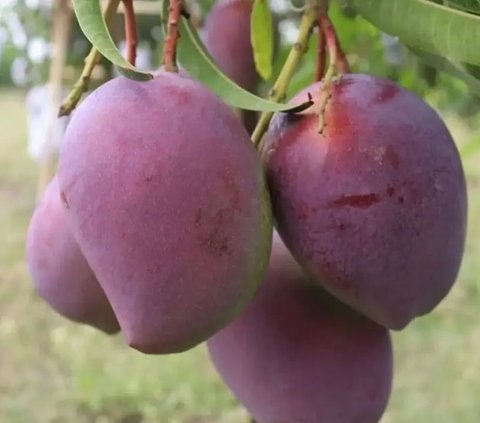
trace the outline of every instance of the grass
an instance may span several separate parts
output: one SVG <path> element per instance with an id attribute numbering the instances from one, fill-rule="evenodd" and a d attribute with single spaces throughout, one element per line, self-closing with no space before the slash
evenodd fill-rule
<path id="1" fill-rule="evenodd" d="M 247 423 L 247 415 L 223 386 L 209 363 L 204 346 L 184 354 L 164 357 L 145 356 L 125 347 L 120 337 L 105 337 L 95 330 L 68 322 L 55 314 L 33 292 L 24 260 L 24 237 L 34 203 L 37 169 L 26 153 L 25 111 L 22 94 L 14 91 L 1 91 L 0 96 L 0 247 L 0 421 L 10 423 Z M 470 215 L 468 245 L 460 277 L 453 291 L 434 313 L 414 322 L 403 332 L 394 334 L 395 356 L 395 377 L 393 394 L 383 423 L 442 422 L 477 423 L 480 417 L 480 363 L 477 352 L 480 347 L 479 293 L 480 249 L 479 227 L 480 193 L 476 172 L 476 158 L 471 158 L 464 163 L 469 171 L 470 199 Z M 473 134 L 469 126 L 453 117 L 446 121 L 461 143 L 467 142 Z"/>

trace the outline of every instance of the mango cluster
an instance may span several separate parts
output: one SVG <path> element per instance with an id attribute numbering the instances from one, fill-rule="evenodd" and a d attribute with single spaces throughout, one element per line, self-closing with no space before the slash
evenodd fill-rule
<path id="1" fill-rule="evenodd" d="M 321 81 L 309 86 L 291 101 L 299 105 L 311 95 L 314 105 L 300 113 L 276 113 L 258 152 L 243 125 L 231 109 L 200 83 L 186 76 L 161 70 L 150 82 L 137 82 L 120 77 L 101 86 L 80 105 L 68 126 L 57 173 L 32 217 L 27 239 L 27 259 L 36 290 L 61 315 L 112 334 L 120 331 L 128 345 L 147 354 L 179 353 L 206 341 L 213 363 L 230 389 L 258 423 L 378 423 L 388 403 L 394 373 L 390 330 L 404 329 L 414 318 L 431 312 L 449 292 L 457 277 L 465 243 L 467 198 L 464 173 L 455 143 L 440 117 L 424 101 L 390 81 L 364 75 L 348 74 L 333 83 L 324 118 L 325 126 L 319 131 Z M 205 25 L 203 36 L 210 51 L 227 75 L 251 90 L 257 80 L 248 34 L 252 0 L 218 1 Z"/>

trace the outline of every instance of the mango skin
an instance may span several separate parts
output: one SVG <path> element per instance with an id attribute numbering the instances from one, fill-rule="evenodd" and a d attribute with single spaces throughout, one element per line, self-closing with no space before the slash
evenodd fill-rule
<path id="1" fill-rule="evenodd" d="M 339 299 L 379 323 L 391 329 L 403 329 L 413 318 L 431 312 L 447 294 L 456 280 L 463 254 L 466 231 L 467 199 L 465 179 L 458 151 L 448 130 L 435 111 L 419 98 L 390 81 L 363 75 L 345 75 L 334 85 L 325 115 L 326 126 L 322 135 L 318 134 L 316 113 L 318 104 L 300 115 L 279 114 L 274 117 L 264 143 L 262 154 L 272 198 L 273 209 L 279 233 L 294 256 L 315 281 Z M 292 103 L 304 102 L 309 91 L 317 101 L 320 88 L 318 82 L 296 96 Z"/>
<path id="2" fill-rule="evenodd" d="M 260 78 L 255 66 L 253 48 L 251 42 L 251 16 L 254 0 L 218 0 L 208 14 L 201 32 L 204 43 L 212 57 L 223 73 L 238 85 L 250 92 L 255 92 Z M 258 112 L 249 110 L 239 110 L 238 112 L 248 133 L 252 134 L 258 121 Z"/>
<path id="3" fill-rule="evenodd" d="M 271 245 L 271 210 L 260 160 L 245 130 L 228 107 L 199 83 L 172 73 L 162 71 L 150 82 L 136 82 L 121 77 L 110 81 L 91 94 L 76 112 L 67 130 L 59 165 L 59 180 L 68 216 L 74 235 L 114 308 L 127 344 L 141 352 L 155 354 L 180 352 L 196 346 L 231 321 L 253 296 L 265 272 Z"/>
<path id="4" fill-rule="evenodd" d="M 218 0 L 207 15 L 202 32 L 202 38 L 209 52 L 223 72 L 240 86 L 248 91 L 252 91 L 256 88 L 259 78 L 255 65 L 250 35 L 250 19 L 253 6 L 253 0 Z"/>
<path id="5" fill-rule="evenodd" d="M 311 284 L 277 235 L 274 240 L 269 268 L 266 278 L 254 300 L 234 322 L 210 339 L 207 343 L 212 361 L 227 385 L 258 423 L 374 423 L 379 421 L 389 400 L 392 381 L 392 347 L 388 331 L 338 302 L 316 285 Z"/>
<path id="6" fill-rule="evenodd" d="M 26 249 L 27 262 L 36 292 L 58 313 L 73 321 L 90 325 L 108 334 L 118 333 L 120 329 L 118 322 L 105 294 L 81 252 L 70 230 L 60 197 L 57 178 L 55 177 L 48 185 L 43 196 L 32 217 L 27 234 Z"/>

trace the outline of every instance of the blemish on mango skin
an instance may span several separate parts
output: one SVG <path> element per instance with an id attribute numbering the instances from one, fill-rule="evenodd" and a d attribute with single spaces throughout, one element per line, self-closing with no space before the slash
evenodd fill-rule
<path id="1" fill-rule="evenodd" d="M 346 195 L 342 196 L 335 200 L 330 202 L 328 207 L 343 207 L 348 206 L 358 208 L 367 208 L 374 204 L 378 203 L 380 200 L 377 194 L 371 193 L 372 194 L 358 195 Z"/>
<path id="2" fill-rule="evenodd" d="M 377 94 L 374 99 L 380 103 L 383 103 L 387 101 L 392 99 L 399 91 L 398 87 L 394 84 L 389 82 L 382 84 Z"/>
<path id="3" fill-rule="evenodd" d="M 391 197 L 395 194 L 395 190 L 392 186 L 388 186 L 386 192 L 387 190 L 387 194 L 390 198 Z"/>
<path id="4" fill-rule="evenodd" d="M 228 229 L 235 221 L 236 216 L 242 213 L 243 209 L 242 200 L 243 195 L 237 182 L 235 176 L 230 169 L 230 163 L 224 163 L 221 169 L 216 172 L 216 175 L 223 186 L 223 197 L 225 198 L 223 206 L 213 213 L 208 214 L 201 208 L 197 209 L 194 214 L 194 226 L 199 232 L 197 238 L 202 246 L 216 255 L 223 256 L 231 254 L 232 240 Z"/>
<path id="5" fill-rule="evenodd" d="M 69 209 L 70 206 L 69 205 L 66 195 L 64 191 L 61 191 L 60 194 L 60 198 L 63 206 L 67 209 Z"/>

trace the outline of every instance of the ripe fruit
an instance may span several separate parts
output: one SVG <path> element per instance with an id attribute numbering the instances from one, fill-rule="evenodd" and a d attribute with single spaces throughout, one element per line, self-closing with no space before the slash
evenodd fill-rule
<path id="1" fill-rule="evenodd" d="M 280 234 L 295 257 L 316 281 L 338 298 L 379 323 L 393 329 L 401 329 L 414 317 L 430 312 L 449 291 L 456 278 L 463 252 L 466 227 L 466 190 L 464 176 L 458 152 L 448 130 L 435 112 L 417 97 L 389 81 L 363 75 L 347 75 L 333 85 L 325 116 L 326 124 L 323 135 L 318 134 L 315 106 L 300 115 L 279 114 L 275 117 L 266 136 L 262 153 L 272 197 L 273 210 Z M 308 91 L 318 98 L 319 84 L 314 84 L 296 97 L 295 102 L 304 101 Z"/>
<path id="2" fill-rule="evenodd" d="M 253 4 L 253 0 L 218 0 L 206 18 L 202 34 L 204 42 L 210 53 L 220 68 L 228 77 L 247 90 L 253 91 L 258 81 L 258 75 L 256 71 L 250 37 L 250 20 Z"/>
<path id="3" fill-rule="evenodd" d="M 27 237 L 26 251 L 29 268 L 37 292 L 50 306 L 65 317 L 74 321 L 91 325 L 109 334 L 117 333 L 120 329 L 117 320 L 105 295 L 79 248 L 70 231 L 60 198 L 57 179 L 55 177 L 47 187 L 41 202 L 35 211 L 31 220 Z"/>
<path id="4" fill-rule="evenodd" d="M 270 264 L 266 279 L 254 300 L 236 320 L 209 340 L 208 347 L 213 362 L 225 382 L 258 423 L 373 423 L 379 420 L 389 400 L 392 377 L 392 350 L 388 331 L 348 308 L 329 296 L 326 292 L 306 281 L 301 269 L 277 236 L 274 240 Z"/>
<path id="5" fill-rule="evenodd" d="M 250 35 L 251 29 L 250 21 L 253 5 L 253 0 L 218 0 L 208 15 L 202 32 L 204 43 L 212 57 L 223 72 L 238 85 L 251 92 L 255 91 L 259 78 L 255 65 Z M 252 133 L 258 119 L 257 113 L 253 111 L 241 110 L 242 120 L 248 132 Z"/>
<path id="6" fill-rule="evenodd" d="M 260 161 L 244 129 L 228 107 L 199 83 L 172 73 L 160 71 L 157 77 L 147 83 L 118 78 L 106 83 L 87 98 L 78 109 L 67 130 L 59 167 L 59 181 L 73 232 L 81 248 L 110 300 L 128 344 L 144 353 L 169 353 L 183 351 L 201 342 L 228 323 L 251 298 L 263 276 L 270 249 L 272 227 L 269 202 Z"/>

